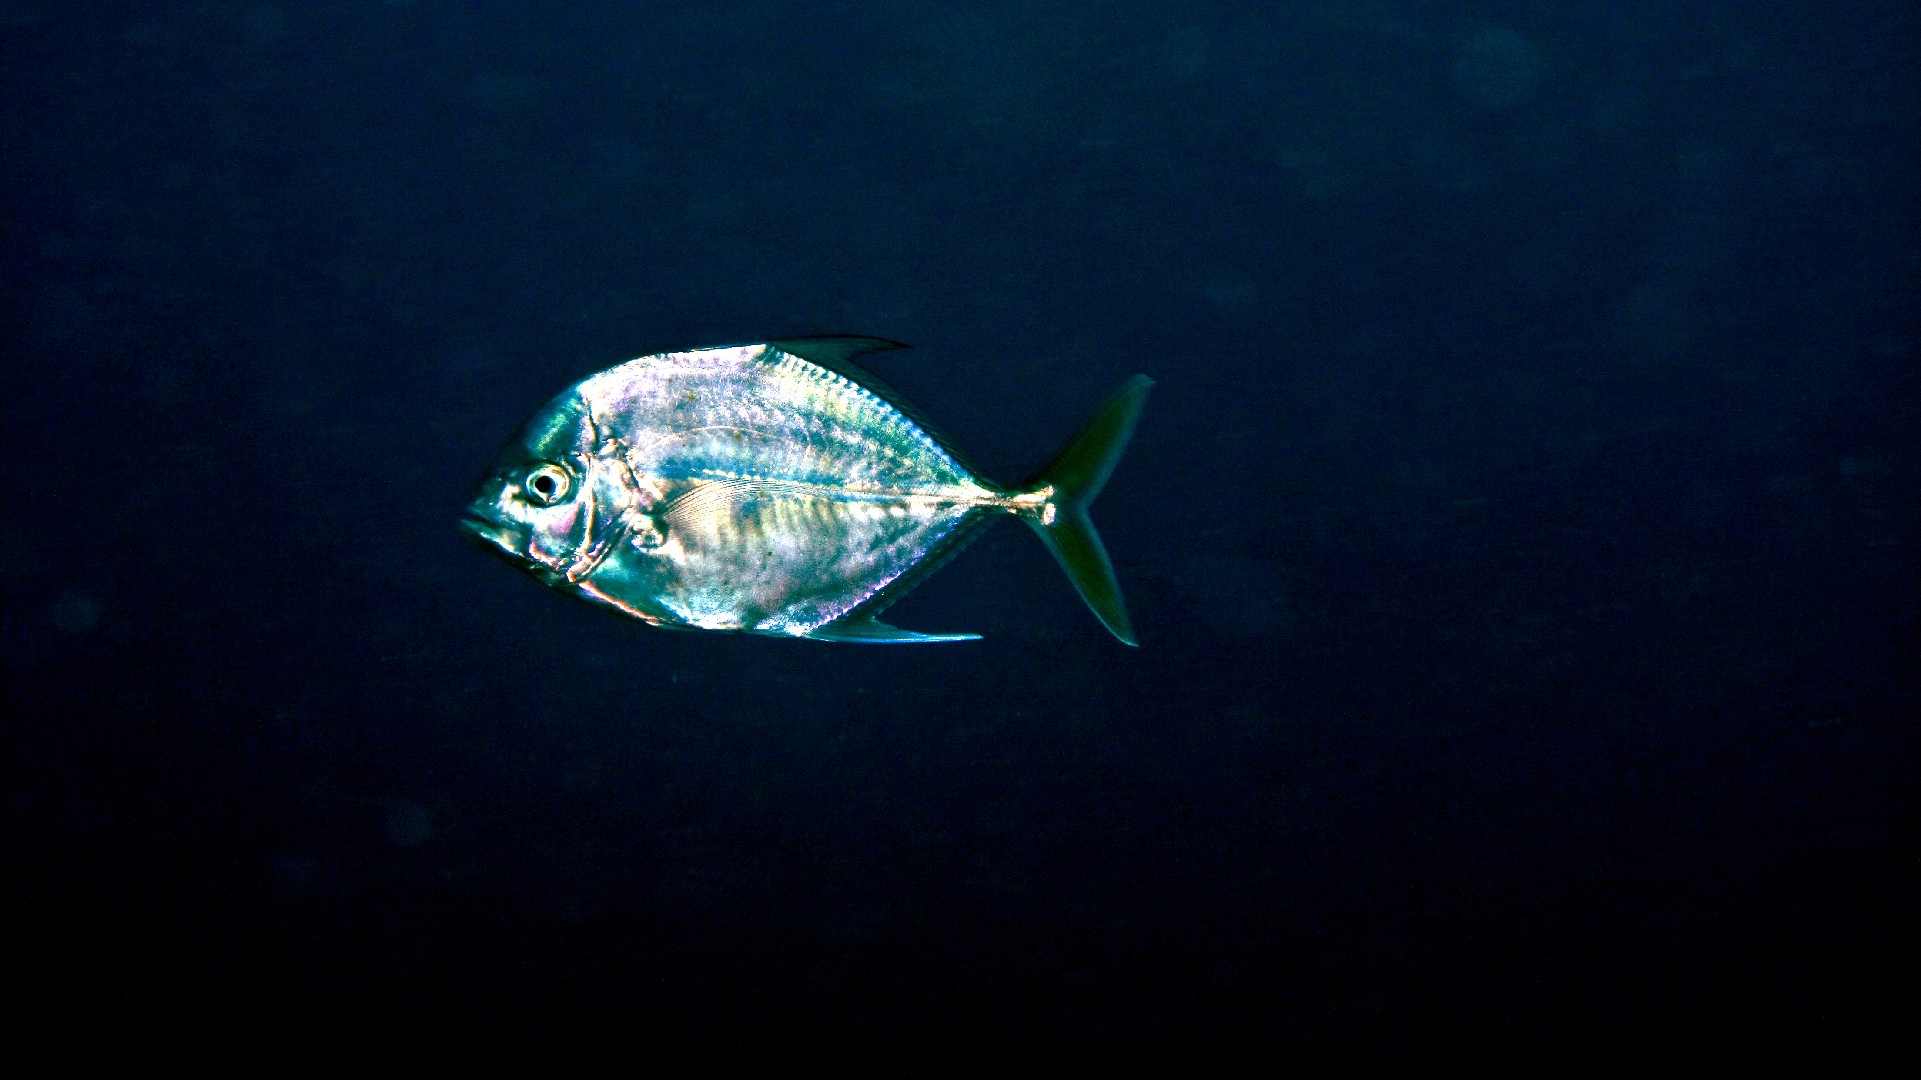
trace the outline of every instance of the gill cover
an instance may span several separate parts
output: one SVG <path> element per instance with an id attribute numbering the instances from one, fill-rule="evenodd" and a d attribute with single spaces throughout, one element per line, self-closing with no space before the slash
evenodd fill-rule
<path id="1" fill-rule="evenodd" d="M 579 395 L 569 392 L 540 410 L 505 448 L 469 510 L 469 530 L 501 547 L 503 553 L 523 560 L 528 570 L 548 582 L 577 582 L 588 573 L 625 534 L 625 519 L 635 496 L 618 456 L 599 452 L 593 420 Z"/>

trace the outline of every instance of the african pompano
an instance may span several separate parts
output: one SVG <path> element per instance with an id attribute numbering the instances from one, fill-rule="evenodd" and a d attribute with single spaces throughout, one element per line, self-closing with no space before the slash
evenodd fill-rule
<path id="1" fill-rule="evenodd" d="M 851 362 L 859 355 L 906 346 L 870 337 L 819 337 L 648 355 L 616 366 L 573 385 L 536 413 L 500 454 L 462 519 L 467 531 L 546 583 L 658 626 L 862 642 L 968 641 L 974 634 L 920 634 L 884 624 L 875 617 L 961 548 L 980 524 L 1010 514 L 1027 523 L 1046 542 L 1088 605 L 1114 635 L 1131 646 L 1136 640 L 1108 556 L 1086 513 L 1131 437 L 1152 380 L 1138 375 L 1126 381 L 1082 433 L 1029 483 L 1013 488 L 993 484 L 969 467 L 906 404 Z"/>

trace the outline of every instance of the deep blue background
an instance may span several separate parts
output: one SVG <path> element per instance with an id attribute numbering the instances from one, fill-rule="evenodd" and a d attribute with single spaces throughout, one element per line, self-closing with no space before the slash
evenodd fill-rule
<path id="1" fill-rule="evenodd" d="M 821 1041 L 928 1056 L 1038 1043 L 1086 1055 L 1211 1043 L 1252 1059 L 1570 1064 L 1695 1050 L 1730 1057 L 1875 1045 L 1912 973 L 1917 583 L 1917 122 L 1921 27 L 1911 3 L 1538 2 L 545 4 L 435 0 L 151 4 L 0 2 L 0 185 L 4 185 L 6 888 L 18 915 L 11 978 L 43 1012 L 116 1030 L 157 1018 L 193 1038 L 264 1029 L 313 1043 L 425 1032 L 730 1049 Z M 573 378 L 648 350 L 814 332 L 876 333 L 918 345 L 876 365 L 1000 477 L 1026 474 L 1128 373 L 1160 382 L 1135 446 L 1096 510 L 1142 630 L 1138 652 L 1110 641 L 1024 530 L 994 531 L 889 616 L 912 629 L 983 631 L 978 645 L 885 649 L 655 632 L 562 600 L 459 541 L 453 515 L 512 425 Z"/>

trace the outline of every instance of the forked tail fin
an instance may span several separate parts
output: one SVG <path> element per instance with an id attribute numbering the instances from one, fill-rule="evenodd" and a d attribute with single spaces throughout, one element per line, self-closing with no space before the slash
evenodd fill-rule
<path id="1" fill-rule="evenodd" d="M 1109 630 L 1122 642 L 1133 647 L 1137 642 L 1110 559 L 1088 515 L 1088 507 L 1100 493 L 1131 438 L 1153 380 L 1144 375 L 1134 375 L 1123 384 L 1076 437 L 1030 484 L 1020 499 L 1020 515 L 1050 549 L 1086 603 Z"/>

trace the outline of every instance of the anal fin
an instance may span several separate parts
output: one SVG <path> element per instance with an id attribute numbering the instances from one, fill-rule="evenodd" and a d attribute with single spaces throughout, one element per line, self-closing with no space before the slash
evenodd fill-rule
<path id="1" fill-rule="evenodd" d="M 882 622 L 874 617 L 858 617 L 832 622 L 817 628 L 804 636 L 812 640 L 867 643 L 929 643 L 980 640 L 979 634 L 927 634 L 901 629 Z"/>

